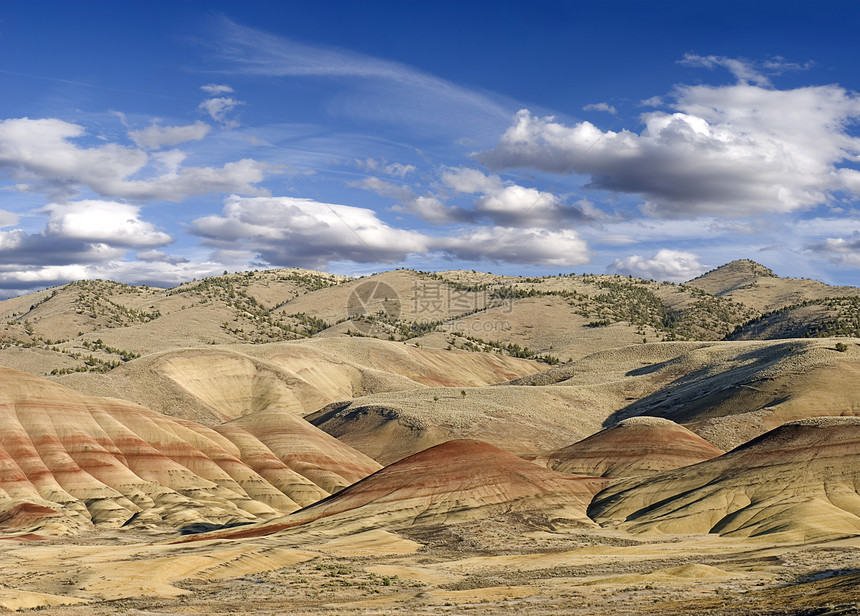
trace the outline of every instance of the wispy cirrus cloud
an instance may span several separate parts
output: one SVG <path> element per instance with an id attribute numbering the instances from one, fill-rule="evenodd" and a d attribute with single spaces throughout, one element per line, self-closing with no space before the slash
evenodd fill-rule
<path id="1" fill-rule="evenodd" d="M 414 173 L 417 169 L 414 165 L 395 162 L 391 164 L 384 160 L 379 160 L 372 158 L 358 159 L 354 162 L 357 166 L 370 172 L 380 171 L 386 174 L 397 177 L 402 179 L 409 175 Z"/>
<path id="2" fill-rule="evenodd" d="M 315 77 L 346 80 L 350 87 L 343 88 L 333 100 L 331 108 L 347 115 L 384 122 L 398 123 L 409 129 L 440 131 L 458 138 L 464 135 L 464 127 L 471 126 L 471 134 L 494 131 L 505 123 L 516 106 L 500 96 L 460 86 L 402 63 L 377 58 L 353 51 L 322 45 L 312 45 L 239 24 L 223 17 L 216 27 L 217 46 L 213 52 L 231 65 L 226 71 L 253 75 L 296 78 Z"/>
<path id="3" fill-rule="evenodd" d="M 412 214 L 430 223 L 442 224 L 458 222 L 472 222 L 475 218 L 474 212 L 461 207 L 447 205 L 436 195 L 429 194 L 419 195 L 407 186 L 390 182 L 374 177 L 368 177 L 361 181 L 351 183 L 350 185 L 377 193 L 381 196 L 393 199 L 397 202 L 391 209 L 397 212 Z"/>
<path id="4" fill-rule="evenodd" d="M 225 84 L 207 84 L 199 87 L 200 89 L 207 93 L 213 96 L 217 96 L 222 94 L 233 93 L 234 89 L 230 86 Z"/>
<path id="5" fill-rule="evenodd" d="M 813 62 L 807 62 L 803 64 L 788 61 L 778 55 L 765 61 L 757 62 L 744 58 L 736 58 L 713 55 L 704 56 L 688 52 L 677 63 L 691 67 L 701 67 L 710 69 L 723 68 L 728 71 L 737 79 L 739 84 L 746 84 L 750 83 L 760 86 L 770 86 L 770 76 L 782 74 L 789 71 L 807 70 L 812 66 Z"/>
<path id="6" fill-rule="evenodd" d="M 230 97 L 214 97 L 204 100 L 199 104 L 199 108 L 207 113 L 213 120 L 227 128 L 234 128 L 238 126 L 238 122 L 232 119 L 228 118 L 228 113 L 237 107 L 245 104 L 244 102 Z"/>
<path id="7" fill-rule="evenodd" d="M 617 110 L 614 106 L 609 104 L 605 102 L 600 102 L 598 103 L 588 104 L 581 108 L 585 111 L 596 111 L 605 112 L 613 115 L 617 115 Z"/>

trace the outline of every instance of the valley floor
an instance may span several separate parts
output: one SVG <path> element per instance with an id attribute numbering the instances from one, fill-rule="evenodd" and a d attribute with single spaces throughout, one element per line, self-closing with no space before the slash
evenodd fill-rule
<path id="1" fill-rule="evenodd" d="M 860 537 L 801 544 L 771 544 L 761 539 L 734 539 L 711 536 L 641 536 L 600 529 L 553 529 L 543 521 L 510 516 L 491 520 L 402 531 L 369 531 L 348 537 L 292 532 L 249 540 L 206 540 L 189 542 L 175 534 L 101 530 L 77 537 L 26 543 L 4 540 L 0 546 L 0 561 L 16 564 L 5 568 L 0 591 L 0 606 L 11 610 L 41 607 L 56 615 L 147 614 L 447 614 L 617 614 L 784 615 L 795 614 L 860 614 Z"/>

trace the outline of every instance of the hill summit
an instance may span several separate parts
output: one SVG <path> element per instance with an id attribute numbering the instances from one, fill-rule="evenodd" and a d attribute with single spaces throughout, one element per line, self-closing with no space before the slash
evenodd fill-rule
<path id="1" fill-rule="evenodd" d="M 760 278 L 779 278 L 772 270 L 754 261 L 747 259 L 739 259 L 723 265 L 700 276 L 686 283 L 714 295 L 719 296 L 739 288 L 752 285 Z"/>

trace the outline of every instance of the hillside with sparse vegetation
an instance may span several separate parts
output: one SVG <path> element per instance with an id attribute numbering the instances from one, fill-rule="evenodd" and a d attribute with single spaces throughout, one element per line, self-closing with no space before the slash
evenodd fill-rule
<path id="1" fill-rule="evenodd" d="M 304 270 L 271 270 L 237 273 L 196 280 L 168 289 L 97 280 L 80 281 L 0 302 L 0 361 L 43 375 L 56 376 L 76 372 L 106 372 L 142 354 L 184 347 L 281 342 L 319 336 L 366 336 L 439 348 L 456 348 L 537 360 L 552 365 L 604 349 L 644 342 L 860 336 L 860 290 L 852 287 L 831 287 L 815 281 L 780 278 L 768 268 L 743 259 L 723 266 L 682 285 L 615 275 L 574 274 L 534 277 L 503 276 L 471 271 L 426 272 L 402 269 L 357 279 Z M 358 296 L 362 310 L 352 310 Z"/>

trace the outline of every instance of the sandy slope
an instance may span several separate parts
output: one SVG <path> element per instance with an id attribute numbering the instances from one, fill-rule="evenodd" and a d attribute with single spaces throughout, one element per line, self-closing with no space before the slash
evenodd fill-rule
<path id="1" fill-rule="evenodd" d="M 786 424 L 720 457 L 695 465 L 647 477 L 627 480 L 611 487 L 596 497 L 589 509 L 589 516 L 603 524 L 619 524 L 633 532 L 656 531 L 671 533 L 714 533 L 737 536 L 767 536 L 770 541 L 792 541 L 860 534 L 860 417 L 800 419 Z"/>
<path id="2" fill-rule="evenodd" d="M 612 409 L 604 406 L 597 395 L 570 387 L 531 387 L 500 386 L 479 388 L 434 388 L 369 395 L 340 403 L 334 403 L 306 417 L 314 425 L 382 463 L 387 464 L 440 443 L 457 438 L 480 439 L 517 455 L 552 451 L 598 431 Z"/>
<path id="3" fill-rule="evenodd" d="M 307 416 L 310 422 L 384 464 L 457 437 L 479 438 L 518 455 L 548 454 L 628 418 L 643 415 L 663 417 L 683 425 L 719 449 L 728 450 L 793 419 L 831 415 L 854 415 L 860 406 L 860 347 L 853 343 L 846 352 L 836 352 L 833 339 L 808 340 L 728 342 L 682 342 L 636 345 L 596 353 L 580 360 L 512 381 L 509 385 L 486 388 L 416 389 L 367 395 L 329 405 Z"/>
<path id="4" fill-rule="evenodd" d="M 579 361 L 517 380 L 515 384 L 555 384 L 574 388 L 586 395 L 596 396 L 605 407 L 615 409 L 607 418 L 607 427 L 625 418 L 641 415 L 661 416 L 683 424 L 717 447 L 728 450 L 788 421 L 806 417 L 856 414 L 860 407 L 860 348 L 853 339 L 839 339 L 850 344 L 845 352 L 836 351 L 834 339 L 798 339 L 774 341 L 717 342 L 683 342 L 637 345 L 596 353 Z"/>
<path id="5" fill-rule="evenodd" d="M 497 383 L 541 370 L 543 366 L 536 362 L 491 354 L 416 348 L 410 345 L 367 338 L 336 338 L 332 339 L 314 339 L 264 345 L 235 345 L 179 350 L 149 355 L 130 362 L 106 374 L 82 373 L 60 377 L 60 382 L 86 393 L 124 398 L 173 416 L 183 417 L 211 425 L 216 425 L 256 411 L 277 408 L 300 414 L 308 413 L 336 400 L 343 400 L 370 393 L 423 388 L 429 386 L 473 387 Z"/>

